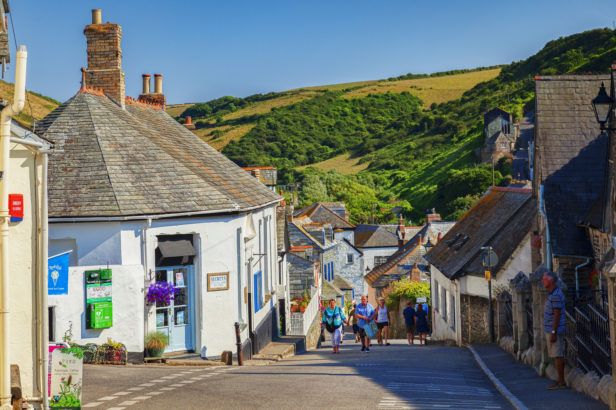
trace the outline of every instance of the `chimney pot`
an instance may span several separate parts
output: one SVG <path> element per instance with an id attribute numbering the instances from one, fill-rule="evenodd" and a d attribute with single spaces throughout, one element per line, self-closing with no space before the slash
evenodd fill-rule
<path id="1" fill-rule="evenodd" d="M 145 94 L 150 94 L 150 83 L 151 75 L 149 74 L 142 74 L 142 94 L 147 95 Z"/>
<path id="2" fill-rule="evenodd" d="M 92 9 L 92 24 L 102 24 L 102 9 Z"/>
<path id="3" fill-rule="evenodd" d="M 157 94 L 163 94 L 163 78 L 162 74 L 154 74 L 155 82 L 155 91 L 153 91 Z"/>
<path id="4" fill-rule="evenodd" d="M 190 116 L 186 116 L 185 119 L 185 124 L 187 125 L 191 125 L 192 123 L 192 117 Z"/>

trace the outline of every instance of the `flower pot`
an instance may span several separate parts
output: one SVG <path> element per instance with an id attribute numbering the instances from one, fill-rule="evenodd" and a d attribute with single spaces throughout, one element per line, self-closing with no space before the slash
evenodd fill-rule
<path id="1" fill-rule="evenodd" d="M 306 306 L 300 306 L 300 312 L 303 313 L 305 312 L 306 308 Z"/>
<path id="2" fill-rule="evenodd" d="M 147 357 L 162 357 L 164 353 L 164 348 L 160 349 L 146 349 L 146 353 Z"/>
<path id="3" fill-rule="evenodd" d="M 291 305 L 290 310 L 294 313 L 299 311 L 299 306 L 295 305 Z"/>

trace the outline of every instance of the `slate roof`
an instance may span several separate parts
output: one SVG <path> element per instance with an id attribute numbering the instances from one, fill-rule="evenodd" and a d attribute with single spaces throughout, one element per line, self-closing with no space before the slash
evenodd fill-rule
<path id="1" fill-rule="evenodd" d="M 500 116 L 502 116 L 509 120 L 511 119 L 511 114 L 508 112 L 498 107 L 495 107 L 488 111 L 484 114 L 484 124 L 488 124 L 489 123 L 494 119 Z"/>
<path id="2" fill-rule="evenodd" d="M 332 283 L 335 287 L 342 290 L 345 289 L 353 289 L 354 285 L 342 276 L 336 275 L 333 280 Z"/>
<path id="3" fill-rule="evenodd" d="M 354 238 L 355 246 L 359 248 L 376 247 L 398 247 L 398 238 L 395 233 L 397 226 L 371 225 L 359 224 L 354 231 Z M 395 230 L 392 232 L 392 227 Z"/>
<path id="4" fill-rule="evenodd" d="M 294 213 L 294 218 L 298 219 L 305 218 L 309 218 L 312 222 L 331 225 L 335 229 L 339 229 L 350 230 L 355 228 L 354 225 L 344 219 L 325 205 L 317 202 Z"/>
<path id="5" fill-rule="evenodd" d="M 425 259 L 446 276 L 452 279 L 470 274 L 476 274 L 482 272 L 481 259 L 482 254 L 481 247 L 486 246 L 492 246 L 499 258 L 499 264 L 495 267 L 494 272 L 498 272 L 511 256 L 521 242 L 529 233 L 536 214 L 536 202 L 532 197 L 530 189 L 492 187 L 425 256 Z"/>
<path id="6" fill-rule="evenodd" d="M 277 202 L 280 198 L 250 175 L 200 139 L 163 111 L 144 104 L 128 103 L 124 110 L 107 97 L 97 92 L 80 92 L 52 112 L 37 124 L 37 132 L 43 137 L 53 142 L 57 151 L 50 155 L 49 174 L 49 218 L 122 217 L 184 213 L 216 213 L 236 212 L 260 207 Z"/>
<path id="7" fill-rule="evenodd" d="M 590 214 L 592 206 L 602 197 L 605 186 L 607 151 L 607 137 L 601 134 L 593 112 L 591 101 L 596 95 L 602 81 L 609 82 L 609 77 L 604 75 L 578 75 L 536 77 L 535 164 L 535 186 L 544 185 L 544 197 L 552 250 L 555 255 L 588 257 L 592 256 L 592 248 L 585 232 L 579 225 Z"/>

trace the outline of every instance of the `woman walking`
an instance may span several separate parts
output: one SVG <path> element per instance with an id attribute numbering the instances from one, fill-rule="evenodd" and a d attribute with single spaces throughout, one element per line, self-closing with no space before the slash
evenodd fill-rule
<path id="1" fill-rule="evenodd" d="M 385 304 L 385 300 L 382 296 L 378 300 L 378 304 L 376 310 L 376 322 L 378 330 L 377 335 L 377 340 L 379 345 L 384 345 L 389 346 L 388 339 L 389 317 L 389 312 Z"/>
<path id="2" fill-rule="evenodd" d="M 420 345 L 426 345 L 426 338 L 429 331 L 428 327 L 427 314 L 423 307 L 423 303 L 420 303 L 417 308 L 415 313 L 416 321 L 416 327 L 419 337 Z"/>
<path id="3" fill-rule="evenodd" d="M 336 305 L 335 299 L 329 299 L 329 306 L 323 311 L 322 323 L 328 332 L 330 332 L 333 351 L 334 354 L 339 353 L 339 349 L 342 335 L 341 328 L 346 319 L 346 318 L 341 308 Z"/>

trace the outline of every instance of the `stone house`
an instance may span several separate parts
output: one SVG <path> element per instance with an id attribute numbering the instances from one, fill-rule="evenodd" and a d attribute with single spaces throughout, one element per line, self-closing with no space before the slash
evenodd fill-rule
<path id="1" fill-rule="evenodd" d="M 399 240 L 396 231 L 399 227 L 395 225 L 380 225 L 358 224 L 354 231 L 354 245 L 363 255 L 364 266 L 366 271 L 370 271 L 374 267 L 386 262 L 387 258 L 397 251 L 399 246 Z"/>
<path id="2" fill-rule="evenodd" d="M 250 167 L 242 167 L 243 169 L 256 178 L 264 185 L 273 191 L 277 190 L 276 189 L 277 183 L 277 169 L 272 166 L 254 166 Z"/>
<path id="3" fill-rule="evenodd" d="M 484 145 L 481 150 L 481 162 L 487 162 L 498 161 L 502 156 L 511 155 L 514 149 L 517 136 L 517 129 L 513 123 L 511 114 L 497 107 L 495 107 L 484 114 L 484 132 L 485 140 Z"/>
<path id="4" fill-rule="evenodd" d="M 61 335 L 72 323 L 76 341 L 83 343 L 103 343 L 110 337 L 126 345 L 130 360 L 143 360 L 144 338 L 148 332 L 161 331 L 170 336 L 169 352 L 197 352 L 204 356 L 216 356 L 235 345 L 234 322 L 240 322 L 243 351 L 247 357 L 263 348 L 278 331 L 277 301 L 287 279 L 278 272 L 281 262 L 277 238 L 277 207 L 281 198 L 173 119 L 163 110 L 162 76 L 156 76 L 155 93 L 149 93 L 149 83 L 144 82 L 142 95 L 137 100 L 126 97 L 121 48 L 122 28 L 115 23 L 103 23 L 99 12 L 85 28 L 88 67 L 83 70 L 82 86 L 78 93 L 51 113 L 36 126 L 41 136 L 53 142 L 58 150 L 50 155 L 49 190 L 50 254 L 71 252 L 67 294 L 49 296 L 54 335 Z M 170 305 L 146 303 L 145 294 L 152 284 L 173 283 L 179 291 Z M 97 300 L 101 276 L 100 269 L 110 269 L 109 286 L 103 287 L 105 303 Z M 93 323 L 89 319 L 97 309 L 104 309 L 109 320 L 105 323 Z"/>
<path id="5" fill-rule="evenodd" d="M 470 343 L 485 342 L 489 341 L 488 320 L 488 286 L 484 276 L 484 269 L 482 265 L 483 247 L 491 246 L 499 259 L 499 263 L 492 271 L 492 286 L 494 293 L 499 287 L 508 286 L 510 280 L 520 271 L 528 272 L 531 268 L 531 227 L 534 221 L 536 210 L 536 204 L 530 189 L 492 187 L 424 257 L 431 264 L 432 320 L 432 336 L 439 340 L 453 340 L 459 345 Z"/>

